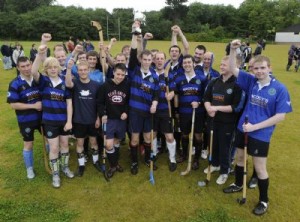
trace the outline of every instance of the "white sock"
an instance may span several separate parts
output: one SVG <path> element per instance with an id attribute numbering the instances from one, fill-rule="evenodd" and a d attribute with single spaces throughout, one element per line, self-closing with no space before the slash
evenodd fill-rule
<path id="1" fill-rule="evenodd" d="M 85 166 L 85 159 L 83 156 L 82 158 L 78 158 L 79 167 L 80 166 Z"/>
<path id="2" fill-rule="evenodd" d="M 170 162 L 175 163 L 176 163 L 176 158 L 175 160 L 176 154 L 176 140 L 174 139 L 175 140 L 171 143 L 165 142 L 167 143 L 167 147 L 169 151 L 169 156 Z"/>
<path id="3" fill-rule="evenodd" d="M 157 138 L 154 138 L 152 142 L 153 144 L 153 155 L 156 156 L 157 154 Z"/>

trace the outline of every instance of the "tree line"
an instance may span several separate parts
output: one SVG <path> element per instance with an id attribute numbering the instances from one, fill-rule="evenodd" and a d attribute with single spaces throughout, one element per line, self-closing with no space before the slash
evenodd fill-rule
<path id="1" fill-rule="evenodd" d="M 160 40 L 170 39 L 170 27 L 176 23 L 180 26 L 190 41 L 220 41 L 237 37 L 244 38 L 248 38 L 254 40 L 263 38 L 273 40 L 276 32 L 291 25 L 300 23 L 300 1 L 296 0 L 245 0 L 237 9 L 232 6 L 202 4 L 198 2 L 193 3 L 188 6 L 184 5 L 187 0 L 166 0 L 167 6 L 158 11 L 143 12 L 146 16 L 146 25 L 142 27 L 143 32 L 150 32 L 155 34 L 155 39 Z M 90 21 L 97 20 L 102 24 L 105 36 L 109 38 L 114 37 L 120 37 L 121 40 L 129 40 L 131 37 L 131 27 L 133 20 L 133 9 L 115 8 L 111 14 L 105 9 L 87 9 L 72 6 L 68 7 L 53 5 L 55 1 L 51 0 L 0 0 L 0 38 L 5 39 L 28 40 L 38 40 L 43 32 L 52 32 L 54 40 L 66 40 L 71 35 L 77 38 L 84 39 L 98 39 L 98 35 L 97 30 L 91 28 Z"/>

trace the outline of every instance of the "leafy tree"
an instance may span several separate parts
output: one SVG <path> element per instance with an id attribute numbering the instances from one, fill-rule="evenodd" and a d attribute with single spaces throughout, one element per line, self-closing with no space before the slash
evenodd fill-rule
<path id="1" fill-rule="evenodd" d="M 27 11 L 31 11 L 39 7 L 44 6 L 48 6 L 52 4 L 56 0 L 1 0 L 0 5 L 0 10 L 10 12 L 12 11 L 18 13 L 26 13 Z"/>

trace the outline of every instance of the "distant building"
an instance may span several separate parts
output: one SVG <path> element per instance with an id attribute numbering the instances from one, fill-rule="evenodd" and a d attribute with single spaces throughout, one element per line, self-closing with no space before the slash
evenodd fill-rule
<path id="1" fill-rule="evenodd" d="M 300 43 L 300 24 L 296 24 L 288 27 L 280 31 L 276 32 L 275 41 L 275 42 L 280 43 Z"/>

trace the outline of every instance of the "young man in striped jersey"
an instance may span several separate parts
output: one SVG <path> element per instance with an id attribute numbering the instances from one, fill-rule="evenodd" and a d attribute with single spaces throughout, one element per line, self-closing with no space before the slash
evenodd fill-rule
<path id="1" fill-rule="evenodd" d="M 38 83 L 42 96 L 42 106 L 43 110 L 42 121 L 45 135 L 48 141 L 50 149 L 49 155 L 51 170 L 52 168 L 52 184 L 54 188 L 59 188 L 61 184 L 60 182 L 59 169 L 61 164 L 63 173 L 69 178 L 73 178 L 74 174 L 69 170 L 69 148 L 68 144 L 69 132 L 72 128 L 72 100 L 70 91 L 66 87 L 64 79 L 64 76 L 60 75 L 61 67 L 57 58 L 49 57 L 46 60 L 47 46 L 47 42 L 51 40 L 51 34 L 45 33 L 42 36 L 41 46 L 39 47 L 37 56 L 32 66 L 32 73 L 34 80 Z M 41 75 L 38 70 L 43 60 L 43 64 L 45 75 Z"/>
<path id="2" fill-rule="evenodd" d="M 195 108 L 195 129 L 194 127 L 195 154 L 192 167 L 193 170 L 197 170 L 199 167 L 199 163 L 200 149 L 202 145 L 202 134 L 204 119 L 204 113 L 202 101 L 203 91 L 203 83 L 200 77 L 195 73 L 194 68 L 194 58 L 190 55 L 183 56 L 183 61 L 182 65 L 184 70 L 184 72 L 177 75 L 175 79 L 176 89 L 175 93 L 176 93 L 174 101 L 175 111 L 176 118 L 178 118 L 180 123 L 180 129 L 182 133 L 182 154 L 177 160 L 178 163 L 180 163 L 187 159 L 188 151 L 189 138 L 188 137 L 191 130 L 192 118 L 192 113 Z"/>
<path id="3" fill-rule="evenodd" d="M 152 116 L 156 111 L 159 96 L 158 79 L 156 74 L 154 70 L 150 69 L 152 61 L 152 55 L 150 51 L 146 50 L 142 51 L 139 57 L 141 61 L 140 65 L 137 57 L 137 53 L 138 41 L 141 49 L 141 37 L 133 34 L 132 38 L 130 57 L 128 69 L 128 73 L 129 79 L 131 85 L 130 90 L 130 97 L 129 104 L 130 108 L 129 113 L 129 131 L 132 133 L 131 136 L 130 146 L 132 163 L 131 166 L 131 173 L 135 176 L 138 172 L 138 154 L 139 134 L 143 133 L 144 140 L 145 156 L 145 162 L 149 167 L 150 161 L 151 143 L 150 139 L 151 123 Z"/>
<path id="4" fill-rule="evenodd" d="M 16 112 L 20 132 L 23 137 L 24 144 L 23 145 L 23 156 L 25 165 L 27 172 L 27 179 L 32 179 L 36 176 L 33 170 L 33 150 L 34 132 L 36 129 L 40 130 L 41 110 L 42 109 L 41 98 L 39 91 L 38 85 L 33 81 L 33 77 L 31 73 L 31 64 L 30 60 L 26 57 L 19 57 L 16 66 L 20 73 L 9 85 L 7 97 L 7 101 L 10 105 Z"/>

